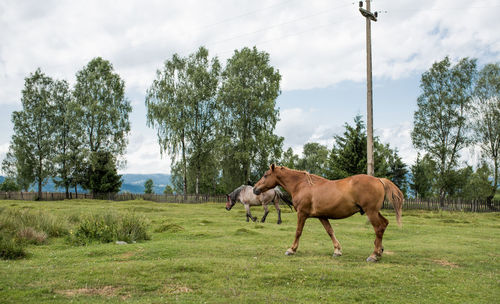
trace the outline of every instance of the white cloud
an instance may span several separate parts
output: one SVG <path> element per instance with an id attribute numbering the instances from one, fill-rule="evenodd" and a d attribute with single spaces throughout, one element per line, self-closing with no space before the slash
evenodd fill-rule
<path id="1" fill-rule="evenodd" d="M 281 71 L 283 91 L 326 87 L 345 81 L 362 81 L 366 78 L 365 55 L 365 21 L 358 12 L 357 1 L 286 1 L 282 0 L 245 2 L 225 0 L 198 1 L 194 0 L 154 1 L 25 1 L 5 0 L 0 2 L 0 84 L 0 105 L 19 104 L 25 77 L 39 67 L 50 76 L 74 83 L 75 73 L 97 55 L 110 60 L 125 82 L 128 90 L 145 92 L 163 62 L 175 53 L 185 56 L 195 51 L 200 45 L 204 45 L 223 62 L 238 48 L 254 45 L 270 54 L 271 64 Z M 432 63 L 448 55 L 455 59 L 467 56 L 479 58 L 480 63 L 500 61 L 500 34 L 497 15 L 499 4 L 476 0 L 374 1 L 371 9 L 386 11 L 372 27 L 374 77 L 398 79 L 426 71 Z M 300 149 L 307 141 L 330 142 L 335 126 L 317 125 L 304 117 L 311 117 L 314 109 L 306 105 L 300 108 L 282 110 L 276 133 L 285 137 L 285 145 Z M 136 149 L 128 148 L 128 172 L 144 169 L 160 161 L 156 141 L 149 139 L 140 146 L 135 144 L 140 132 L 136 129 L 129 141 Z M 412 153 L 404 144 L 401 136 L 400 151 L 411 158 Z M 10 113 L 2 113 L 1 119 L 9 119 Z M 161 161 L 168 164 L 169 158 Z"/>
<path id="2" fill-rule="evenodd" d="M 126 156 L 127 162 L 126 167 L 119 170 L 121 174 L 126 173 L 135 173 L 139 174 L 154 173 L 159 173 L 170 174 L 170 163 L 171 165 L 170 157 L 164 154 L 163 159 L 160 155 L 160 149 L 154 132 L 150 132 L 138 133 L 133 130 L 129 138 L 129 143 Z"/>
<path id="3" fill-rule="evenodd" d="M 375 129 L 374 133 L 376 137 L 377 135 L 382 143 L 388 143 L 392 149 L 397 148 L 398 150 L 398 155 L 402 158 L 403 162 L 409 166 L 415 163 L 417 155 L 417 150 L 413 146 L 411 139 L 412 126 L 410 122 L 404 122 L 388 127 Z"/>

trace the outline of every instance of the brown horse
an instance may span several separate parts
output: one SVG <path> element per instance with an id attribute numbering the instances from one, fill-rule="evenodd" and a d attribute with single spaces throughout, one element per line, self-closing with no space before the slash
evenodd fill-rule
<path id="1" fill-rule="evenodd" d="M 381 258 L 383 251 L 382 240 L 383 234 L 388 224 L 388 220 L 379 213 L 385 198 L 394 205 L 397 221 L 400 226 L 403 195 L 399 188 L 389 180 L 385 178 L 377 178 L 366 175 L 357 175 L 338 180 L 330 180 L 302 171 L 294 170 L 273 164 L 260 180 L 254 185 L 254 193 L 258 194 L 279 185 L 292 195 L 293 206 L 297 212 L 297 225 L 295 239 L 291 247 L 286 251 L 286 255 L 291 255 L 296 253 L 303 227 L 308 217 L 318 218 L 331 238 L 334 246 L 334 256 L 342 255 L 341 247 L 328 220 L 346 218 L 358 212 L 362 214 L 366 213 L 368 218 L 373 226 L 376 235 L 374 252 L 367 258 L 367 262 L 376 262 Z"/>

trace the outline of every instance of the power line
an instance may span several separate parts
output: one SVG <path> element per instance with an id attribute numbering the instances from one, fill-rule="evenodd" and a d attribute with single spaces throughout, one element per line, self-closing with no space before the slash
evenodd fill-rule
<path id="1" fill-rule="evenodd" d="M 295 19 L 284 22 L 277 24 L 272 25 L 250 32 L 249 32 L 235 36 L 224 39 L 206 43 L 206 45 L 211 45 L 211 46 L 215 45 L 229 41 L 252 35 L 263 32 L 286 25 L 290 24 L 307 19 L 321 15 L 326 14 L 343 7 L 349 6 L 351 4 L 346 4 L 348 5 L 343 5 L 329 9 L 325 11 L 321 11 Z"/>
<path id="2" fill-rule="evenodd" d="M 281 6 L 287 3 L 295 1 L 296 0 L 286 0 L 288 1 L 279 2 L 269 6 L 251 11 L 235 16 L 228 18 L 222 20 L 214 23 L 205 25 L 201 27 L 200 28 L 200 29 L 204 29 L 216 26 L 222 24 L 230 22 L 237 19 L 255 14 L 262 11 L 265 11 L 272 8 Z"/>

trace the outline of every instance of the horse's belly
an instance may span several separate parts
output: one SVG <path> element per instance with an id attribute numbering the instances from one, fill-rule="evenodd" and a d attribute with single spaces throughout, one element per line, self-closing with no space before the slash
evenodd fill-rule
<path id="1" fill-rule="evenodd" d="M 348 203 L 323 203 L 317 202 L 319 203 L 313 205 L 312 211 L 310 217 L 324 217 L 332 219 L 340 219 L 348 217 L 360 211 L 358 207 L 354 204 Z"/>

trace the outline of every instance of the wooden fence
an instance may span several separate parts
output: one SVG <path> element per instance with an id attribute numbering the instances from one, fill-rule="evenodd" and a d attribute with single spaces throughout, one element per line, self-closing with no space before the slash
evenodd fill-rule
<path id="1" fill-rule="evenodd" d="M 174 203 L 195 203 L 218 202 L 226 202 L 226 197 L 223 195 L 216 196 L 204 195 L 173 195 L 145 194 L 119 193 L 115 194 L 111 193 L 101 194 L 77 193 L 77 194 L 70 192 L 70 199 L 93 199 L 117 201 L 138 200 L 145 200 L 157 202 Z M 50 201 L 65 200 L 66 197 L 65 193 L 55 192 L 43 192 L 41 197 L 38 198 L 38 192 L 0 192 L 0 199 L 21 200 L 35 200 Z"/>
<path id="2" fill-rule="evenodd" d="M 164 203 L 203 203 L 210 202 L 225 203 L 227 198 L 223 195 L 216 196 L 210 195 L 173 195 L 145 194 L 120 193 L 116 194 L 96 194 L 80 193 L 76 195 L 75 193 L 70 193 L 70 199 L 93 199 L 117 201 L 138 200 L 145 200 Z M 421 210 L 441 210 L 456 211 L 479 212 L 495 212 L 500 211 L 500 201 L 493 201 L 489 203 L 485 200 L 472 200 L 450 199 L 441 202 L 439 199 L 428 199 L 424 200 L 416 199 L 405 199 L 403 206 L 403 210 L 410 210 L 414 209 Z M 34 192 L 0 192 L 0 199 L 21 200 L 34 200 L 38 199 L 38 193 Z M 66 200 L 65 193 L 53 192 L 43 192 L 40 200 L 48 201 Z M 393 209 L 392 204 L 386 201 L 383 205 L 383 209 Z"/>
<path id="3" fill-rule="evenodd" d="M 403 203 L 403 210 L 439 210 L 456 211 L 479 212 L 493 212 L 500 211 L 500 201 L 495 201 L 489 202 L 486 200 L 473 200 L 451 199 L 446 199 L 445 201 L 441 201 L 437 199 L 405 199 Z M 386 200 L 383 205 L 383 209 L 393 209 L 393 205 Z"/>

